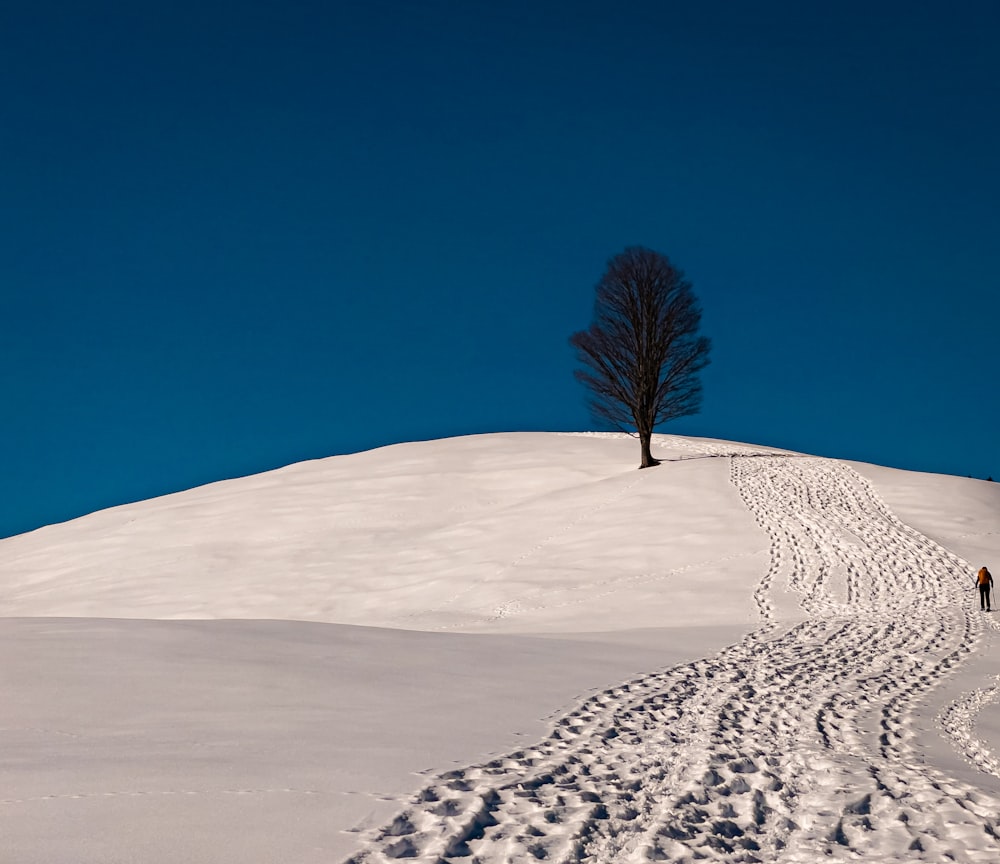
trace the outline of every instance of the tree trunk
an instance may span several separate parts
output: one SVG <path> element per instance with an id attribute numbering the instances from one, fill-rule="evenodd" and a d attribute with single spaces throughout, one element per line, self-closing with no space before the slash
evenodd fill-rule
<path id="1" fill-rule="evenodd" d="M 646 432 L 640 431 L 639 434 L 642 454 L 641 459 L 640 469 L 655 466 L 660 464 L 659 460 L 654 459 L 651 454 L 651 432 Z"/>

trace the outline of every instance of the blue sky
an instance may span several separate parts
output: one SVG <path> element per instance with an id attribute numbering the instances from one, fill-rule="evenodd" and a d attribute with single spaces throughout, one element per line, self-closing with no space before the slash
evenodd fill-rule
<path id="1" fill-rule="evenodd" d="M 701 413 L 660 430 L 760 443 L 920 470 L 1000 478 L 996 393 L 1000 199 L 1000 6 L 994 3 L 478 2 L 216 2 L 98 3 L 0 4 L 0 278 L 3 394 L 1 537 L 104 507 L 299 461 L 404 441 L 479 432 L 592 428 L 566 339 L 589 323 L 595 285 L 609 258 L 631 244 L 666 252 L 694 284 L 713 346 Z"/>

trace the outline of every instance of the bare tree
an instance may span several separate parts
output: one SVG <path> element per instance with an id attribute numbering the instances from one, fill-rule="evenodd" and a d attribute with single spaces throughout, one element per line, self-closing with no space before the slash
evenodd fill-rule
<path id="1" fill-rule="evenodd" d="M 589 329 L 575 333 L 570 340 L 583 367 L 574 374 L 590 391 L 589 405 L 594 416 L 641 439 L 641 469 L 659 464 L 652 456 L 650 446 L 654 428 L 669 420 L 697 413 L 702 398 L 698 374 L 709 362 L 710 340 L 698 335 L 702 313 L 690 284 L 663 254 L 633 246 L 610 260 L 605 274 L 597 285 L 594 317 Z"/>

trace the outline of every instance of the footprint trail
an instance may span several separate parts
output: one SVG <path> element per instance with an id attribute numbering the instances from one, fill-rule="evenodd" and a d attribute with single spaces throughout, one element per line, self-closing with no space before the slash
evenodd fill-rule
<path id="1" fill-rule="evenodd" d="M 715 656 L 643 676 L 596 694 L 563 716 L 545 741 L 484 764 L 449 772 L 431 781 L 392 823 L 370 834 L 348 864 L 381 864 L 399 860 L 493 864 L 497 862 L 715 862 L 916 861 L 1000 861 L 1000 801 L 925 764 L 915 743 L 914 712 L 920 700 L 976 650 L 988 624 L 967 606 L 969 564 L 897 520 L 866 480 L 841 462 L 691 441 L 691 450 L 730 459 L 730 479 L 771 543 L 771 562 L 754 595 L 763 623 L 755 632 Z M 971 717 L 999 688 L 990 688 L 953 703 L 938 722 L 979 769 L 996 774 L 999 762 L 972 734 Z"/>

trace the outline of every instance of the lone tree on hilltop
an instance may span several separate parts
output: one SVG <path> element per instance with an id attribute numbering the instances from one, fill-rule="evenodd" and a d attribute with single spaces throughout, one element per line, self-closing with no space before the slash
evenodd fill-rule
<path id="1" fill-rule="evenodd" d="M 639 438 L 641 445 L 641 469 L 659 464 L 651 455 L 651 435 L 658 424 L 699 411 L 702 388 L 697 374 L 709 363 L 710 340 L 698 335 L 702 312 L 690 284 L 666 256 L 642 247 L 632 247 L 611 259 L 597 287 L 593 321 L 588 329 L 573 334 L 570 341 L 583 368 L 575 370 L 575 376 L 590 390 L 589 406 L 595 417 Z"/>

